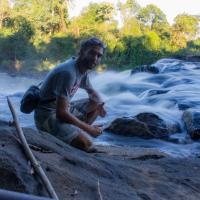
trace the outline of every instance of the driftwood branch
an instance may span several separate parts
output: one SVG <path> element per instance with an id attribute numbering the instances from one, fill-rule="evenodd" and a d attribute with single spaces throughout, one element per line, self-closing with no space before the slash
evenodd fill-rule
<path id="1" fill-rule="evenodd" d="M 59 200 L 56 193 L 51 184 L 49 180 L 41 166 L 36 159 L 30 149 L 23 132 L 21 127 L 20 127 L 18 118 L 14 108 L 10 99 L 7 96 L 7 101 L 12 114 L 15 126 L 22 145 L 27 156 L 29 158 L 34 169 L 37 173 L 41 179 L 47 190 L 49 194 L 53 199 L 58 200 Z"/>
<path id="2" fill-rule="evenodd" d="M 100 188 L 100 183 L 98 178 L 97 186 L 97 190 L 99 198 L 99 200 L 103 200 L 103 199 Z"/>

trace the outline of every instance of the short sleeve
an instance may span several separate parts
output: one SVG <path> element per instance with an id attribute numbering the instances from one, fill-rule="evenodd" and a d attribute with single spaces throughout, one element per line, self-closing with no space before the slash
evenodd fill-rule
<path id="1" fill-rule="evenodd" d="M 92 89 L 93 88 L 89 79 L 88 73 L 86 74 L 85 74 L 81 81 L 80 86 L 80 88 L 87 90 L 88 89 Z"/>
<path id="2" fill-rule="evenodd" d="M 68 100 L 70 99 L 69 90 L 70 92 L 71 83 L 72 81 L 71 76 L 69 72 L 63 72 L 59 73 L 56 77 L 55 86 L 54 92 L 57 97 L 61 97 L 61 96 Z"/>

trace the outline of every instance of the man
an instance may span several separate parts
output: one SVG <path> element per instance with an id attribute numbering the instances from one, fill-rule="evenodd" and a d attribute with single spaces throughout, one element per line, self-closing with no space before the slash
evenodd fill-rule
<path id="1" fill-rule="evenodd" d="M 82 43 L 78 57 L 74 59 L 74 57 L 59 65 L 48 74 L 41 87 L 41 102 L 35 111 L 34 115 L 36 127 L 41 130 L 46 131 L 52 134 L 67 143 L 75 147 L 88 152 L 92 152 L 92 143 L 89 135 L 95 137 L 99 136 L 102 132 L 101 128 L 95 125 L 91 125 L 98 116 L 104 117 L 106 113 L 104 106 L 104 103 L 98 93 L 93 88 L 89 80 L 88 73 L 89 71 L 94 69 L 99 63 L 106 47 L 98 38 L 91 38 Z M 79 87 L 85 89 L 88 94 L 89 98 L 71 102 L 71 99 Z"/>

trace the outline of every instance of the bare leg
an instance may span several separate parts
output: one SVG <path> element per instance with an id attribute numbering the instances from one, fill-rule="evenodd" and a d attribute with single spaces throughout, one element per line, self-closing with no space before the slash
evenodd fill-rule
<path id="1" fill-rule="evenodd" d="M 96 152 L 96 149 L 92 147 L 92 141 L 86 136 L 82 133 L 80 133 L 71 143 L 71 145 L 77 148 L 87 152 Z M 87 113 L 86 120 L 84 120 L 87 124 L 91 124 L 95 121 L 99 114 L 99 104 L 93 101 L 89 101 L 89 103 L 87 107 L 87 109 L 89 112 Z"/>

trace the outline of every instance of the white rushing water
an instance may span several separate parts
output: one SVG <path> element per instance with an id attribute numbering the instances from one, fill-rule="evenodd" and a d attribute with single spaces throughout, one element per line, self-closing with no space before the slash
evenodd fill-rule
<path id="1" fill-rule="evenodd" d="M 94 141 L 106 145 L 117 145 L 136 146 L 152 148 L 158 148 L 163 151 L 175 156 L 188 156 L 191 154 L 198 153 L 200 149 L 200 143 L 191 141 L 186 135 L 183 124 L 181 119 L 183 111 L 179 107 L 187 105 L 193 108 L 200 108 L 200 92 L 199 88 L 200 82 L 200 63 L 185 62 L 183 61 L 172 59 L 162 59 L 153 65 L 159 70 L 159 74 L 153 74 L 145 72 L 135 73 L 132 76 L 130 70 L 119 73 L 120 72 L 105 72 L 98 74 L 91 74 L 91 81 L 94 87 L 101 95 L 106 102 L 107 116 L 102 119 L 98 118 L 97 123 L 107 123 L 120 116 L 134 116 L 140 113 L 147 112 L 155 113 L 156 114 L 166 121 L 179 123 L 182 128 L 182 133 L 176 134 L 172 137 L 179 139 L 178 143 L 167 142 L 156 139 L 146 140 L 138 138 L 130 137 L 117 136 L 109 133 L 105 133 Z M 19 103 L 24 91 L 32 84 L 37 84 L 41 81 L 33 78 L 17 77 L 12 77 L 4 73 L 0 73 L 0 119 L 8 120 L 12 118 L 6 102 L 6 96 L 10 96 L 16 108 L 22 126 L 29 126 L 34 127 L 33 114 L 28 115 L 24 114 L 19 111 Z M 79 89 L 73 100 L 87 96 L 85 92 Z"/>

